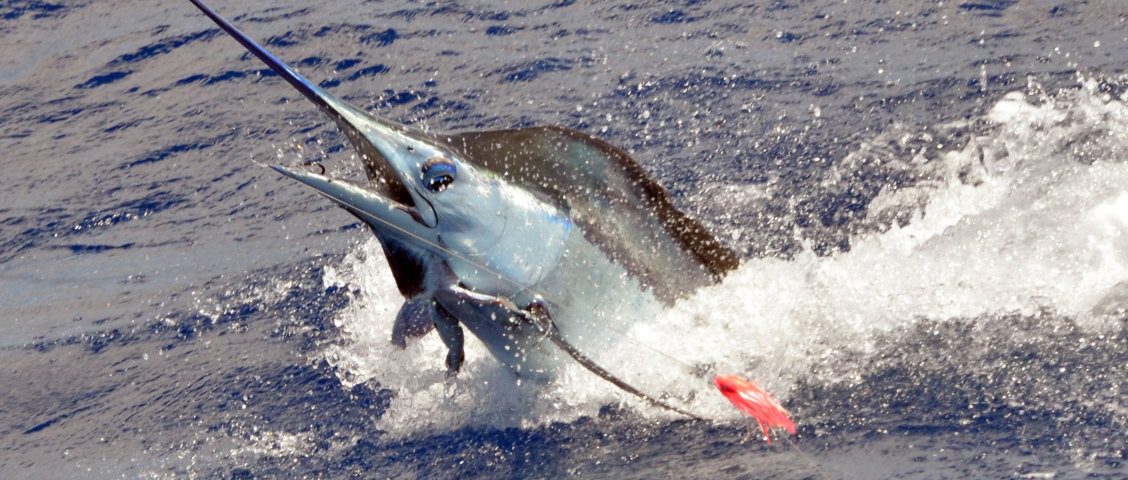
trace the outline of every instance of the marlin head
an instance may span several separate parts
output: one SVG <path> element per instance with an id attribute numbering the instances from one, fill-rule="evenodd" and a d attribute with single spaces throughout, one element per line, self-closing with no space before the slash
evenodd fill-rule
<path id="1" fill-rule="evenodd" d="M 440 257 L 456 273 L 465 273 L 461 283 L 486 291 L 499 291 L 528 286 L 549 270 L 559 253 L 557 249 L 539 249 L 522 257 L 525 261 L 515 267 L 511 261 L 514 251 L 526 239 L 505 234 L 507 224 L 549 225 L 550 237 L 562 238 L 571 227 L 551 205 L 536 201 L 520 189 L 509 186 L 491 171 L 478 168 L 441 137 L 370 115 L 330 94 L 302 76 L 200 1 L 191 0 L 201 11 L 336 122 L 361 158 L 370 184 L 363 186 L 302 170 L 276 166 L 276 170 L 318 191 L 370 225 L 387 249 L 417 257 L 424 252 Z M 419 283 L 420 279 L 400 270 L 407 268 L 421 270 L 424 262 L 418 258 L 408 261 L 411 265 L 399 268 L 389 252 L 401 291 L 409 295 L 423 287 L 404 283 Z"/>
<path id="2" fill-rule="evenodd" d="M 395 245 L 412 252 L 424 252 L 441 260 L 464 285 L 480 292 L 496 295 L 509 294 L 533 285 L 552 269 L 562 252 L 564 243 L 572 228 L 571 220 L 559 209 L 524 190 L 509 184 L 489 170 L 478 168 L 443 146 L 400 133 L 388 140 L 374 134 L 370 143 L 380 154 L 376 159 L 407 194 L 397 198 L 386 193 L 384 180 L 376 178 L 371 189 L 305 170 L 277 166 L 273 169 L 314 189 L 335 202 L 369 225 L 385 246 Z M 369 153 L 366 163 L 374 163 Z"/>
<path id="3" fill-rule="evenodd" d="M 506 182 L 492 171 L 480 168 L 438 137 L 373 117 L 318 90 L 319 105 L 336 120 L 362 158 L 371 183 L 368 188 L 313 172 L 277 166 L 276 170 L 316 190 L 367 223 L 385 246 L 392 244 L 407 252 L 425 252 L 441 260 L 463 284 L 481 292 L 500 294 L 522 289 L 535 283 L 551 270 L 563 248 L 563 242 L 571 228 L 570 222 L 557 208 Z"/>

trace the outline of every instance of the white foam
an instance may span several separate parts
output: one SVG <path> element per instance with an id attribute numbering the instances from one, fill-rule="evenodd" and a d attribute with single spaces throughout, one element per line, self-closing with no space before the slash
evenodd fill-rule
<path id="1" fill-rule="evenodd" d="M 1046 306 L 1096 325 L 1093 307 L 1128 282 L 1128 232 L 1128 107 L 1086 83 L 1083 89 L 1033 101 L 1020 92 L 1007 95 L 982 119 L 987 123 L 962 149 L 941 155 L 939 164 L 925 166 L 936 180 L 911 188 L 882 192 L 871 206 L 871 211 L 924 205 L 908 225 L 853 240 L 850 252 L 823 258 L 805 252 L 793 260 L 751 259 L 716 286 L 706 288 L 656 318 L 637 324 L 605 358 L 606 368 L 678 398 L 692 398 L 691 409 L 717 419 L 738 416 L 705 381 L 686 374 L 683 364 L 710 364 L 712 373 L 733 372 L 761 380 L 763 386 L 785 401 L 797 379 L 822 382 L 852 381 L 848 372 L 845 377 L 810 379 L 812 363 L 844 347 L 863 351 L 874 335 L 927 318 L 943 320 L 1003 313 L 1031 313 Z M 324 355 L 339 368 L 348 383 L 374 380 L 397 392 L 389 413 L 379 421 L 384 429 L 401 434 L 469 425 L 520 426 L 567 420 L 596 413 L 603 404 L 625 401 L 647 415 L 668 415 L 643 405 L 578 367 L 569 369 L 552 386 L 519 385 L 475 340 L 468 341 L 466 366 L 456 381 L 444 384 L 444 348 L 434 334 L 400 352 L 387 341 L 400 299 L 374 239 L 360 246 L 339 270 L 326 273 L 326 284 L 357 283 L 365 294 L 336 318 L 349 341 L 329 348 Z M 724 232 L 738 239 L 741 232 Z"/>

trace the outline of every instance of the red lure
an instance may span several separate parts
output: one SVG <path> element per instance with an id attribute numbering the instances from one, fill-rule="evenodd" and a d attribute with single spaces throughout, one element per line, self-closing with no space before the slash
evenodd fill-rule
<path id="1" fill-rule="evenodd" d="M 724 396 L 740 410 L 755 418 L 759 425 L 766 441 L 771 445 L 770 430 L 776 428 L 784 428 L 793 435 L 797 434 L 794 422 L 789 417 L 789 413 L 781 406 L 779 402 L 754 383 L 735 375 L 716 375 L 715 380 L 716 386 Z"/>

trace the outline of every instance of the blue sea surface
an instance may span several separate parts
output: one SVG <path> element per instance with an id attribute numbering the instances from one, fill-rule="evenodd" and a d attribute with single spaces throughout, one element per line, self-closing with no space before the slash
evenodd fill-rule
<path id="1" fill-rule="evenodd" d="M 403 352 L 385 353 L 398 298 L 371 234 L 346 213 L 266 166 L 318 162 L 339 176 L 363 175 L 352 151 L 333 123 L 185 1 L 116 2 L 0 0 L 0 450 L 0 478 L 767 478 L 800 479 L 1128 478 L 1128 3 L 1120 1 L 1010 0 L 905 2 L 817 1 L 443 1 L 211 2 L 211 6 L 321 87 L 378 116 L 439 132 L 559 125 L 588 133 L 626 149 L 684 209 L 742 255 L 743 265 L 723 282 L 677 305 L 631 339 L 669 355 L 755 377 L 784 402 L 799 426 L 798 437 L 765 445 L 734 410 L 709 410 L 709 385 L 672 385 L 669 392 L 711 414 L 699 422 L 659 412 L 599 381 L 570 380 L 544 389 L 519 385 L 476 346 L 457 384 L 444 384 L 437 339 Z M 621 361 L 616 369 L 660 361 L 658 355 Z"/>

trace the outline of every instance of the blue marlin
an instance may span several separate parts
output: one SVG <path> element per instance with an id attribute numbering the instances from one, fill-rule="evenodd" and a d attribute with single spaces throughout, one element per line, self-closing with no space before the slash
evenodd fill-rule
<path id="1" fill-rule="evenodd" d="M 391 340 L 402 348 L 409 339 L 436 331 L 449 351 L 445 359 L 448 375 L 455 375 L 463 362 L 464 327 L 481 340 L 493 356 L 523 378 L 549 379 L 565 359 L 571 359 L 622 389 L 656 405 L 690 415 L 627 384 L 584 354 L 608 347 L 615 333 L 650 305 L 668 306 L 703 286 L 713 284 L 738 265 L 738 257 L 697 222 L 674 207 L 663 188 L 622 150 L 581 132 L 556 126 L 443 134 L 426 132 L 373 116 L 341 100 L 304 78 L 199 0 L 189 1 L 337 123 L 361 158 L 369 184 L 359 185 L 301 168 L 274 166 L 277 171 L 316 190 L 365 223 L 378 238 L 404 302 L 395 321 Z"/>

